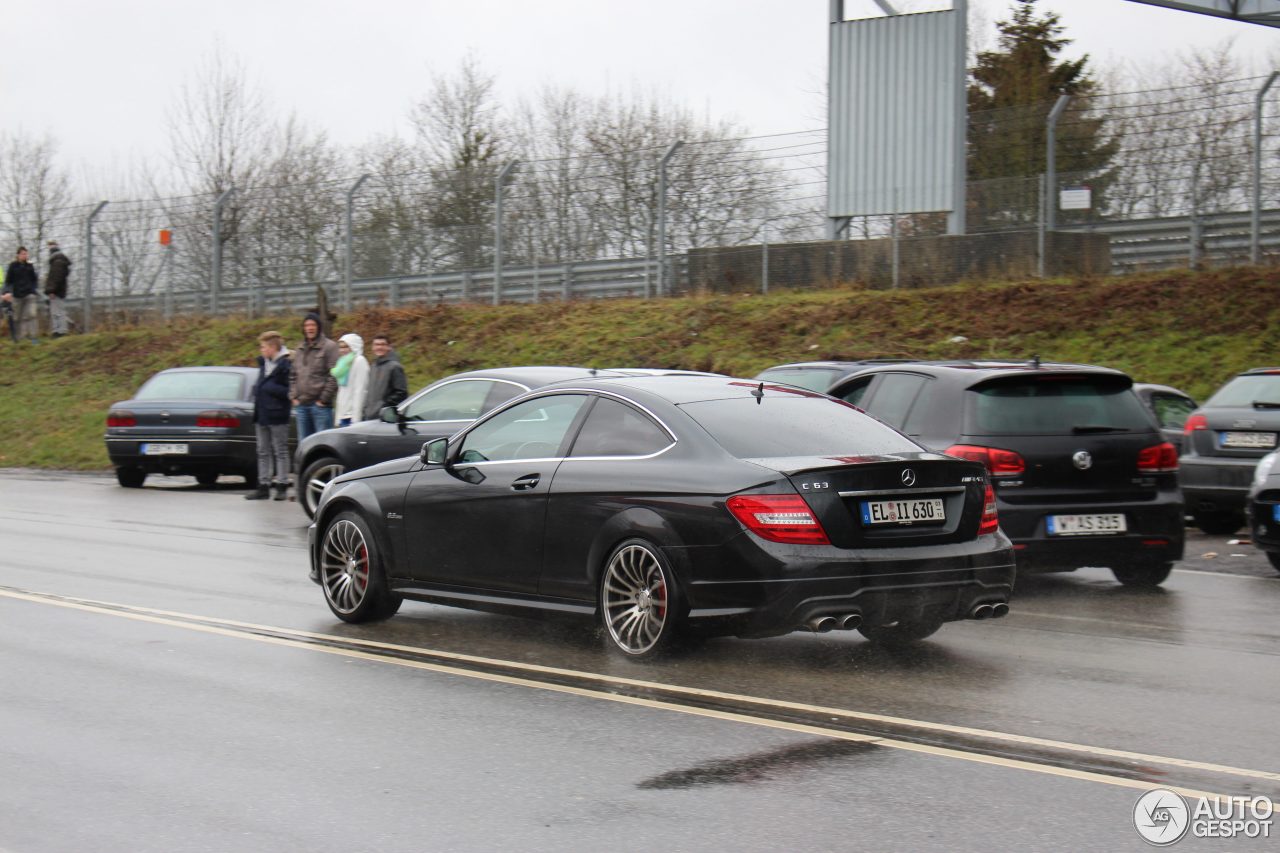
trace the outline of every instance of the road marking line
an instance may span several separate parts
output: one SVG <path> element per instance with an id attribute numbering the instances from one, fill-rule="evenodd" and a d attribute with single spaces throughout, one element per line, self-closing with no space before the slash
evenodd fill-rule
<path id="1" fill-rule="evenodd" d="M 30 592 L 0 587 L 1 597 L 113 616 L 233 638 L 243 639 L 460 676 L 733 721 L 891 747 L 906 750 L 1144 790 L 1157 783 L 938 746 L 687 705 L 462 668 L 304 642 L 311 639 L 412 654 L 426 654 L 450 660 L 664 692 L 684 696 L 888 724 L 1076 753 L 1270 781 L 1280 781 L 1278 773 L 1045 739 L 1029 736 L 765 698 L 517 662 L 284 628 L 169 611 Z M 1219 796 L 1194 789 L 1169 788 L 1189 796 Z M 247 631 L 263 631 L 288 637 L 265 636 Z"/>

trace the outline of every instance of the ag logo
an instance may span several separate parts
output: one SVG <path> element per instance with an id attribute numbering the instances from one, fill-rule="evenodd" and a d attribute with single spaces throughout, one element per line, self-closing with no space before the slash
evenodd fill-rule
<path id="1" fill-rule="evenodd" d="M 916 483 L 916 473 L 911 469 L 903 469 L 900 478 L 903 485 L 910 487 Z"/>
<path id="2" fill-rule="evenodd" d="M 1135 827 L 1144 840 L 1155 846 L 1166 846 L 1174 844 L 1183 838 L 1187 832 L 1190 822 L 1190 814 L 1187 804 L 1179 794 L 1165 789 L 1156 789 L 1146 793 L 1140 797 L 1135 805 L 1133 815 Z"/>
<path id="3" fill-rule="evenodd" d="M 1090 469 L 1093 463 L 1091 454 L 1086 451 L 1082 450 L 1076 452 L 1072 457 L 1072 462 L 1075 467 L 1081 471 Z"/>

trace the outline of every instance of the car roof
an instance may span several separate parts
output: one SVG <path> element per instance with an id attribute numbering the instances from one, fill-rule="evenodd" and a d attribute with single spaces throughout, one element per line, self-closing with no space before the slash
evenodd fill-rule
<path id="1" fill-rule="evenodd" d="M 591 378 L 602 375 L 612 375 L 608 372 L 590 368 L 567 366 L 516 366 L 474 370 L 443 376 L 438 381 L 464 379 L 491 379 L 512 381 L 532 388 L 563 381 L 576 379 Z"/>
<path id="2" fill-rule="evenodd" d="M 155 375 L 166 373 L 183 372 L 190 372 L 194 373 L 203 372 L 225 372 L 229 371 L 255 375 L 259 372 L 259 368 L 240 365 L 227 365 L 223 366 L 187 366 L 170 368 L 159 371 Z"/>
<path id="3" fill-rule="evenodd" d="M 1161 384 L 1149 383 L 1141 383 L 1135 382 L 1132 388 L 1136 391 L 1142 392 L 1169 393 L 1184 397 L 1188 399 L 1193 399 L 1189 394 L 1171 386 Z"/>
<path id="4" fill-rule="evenodd" d="M 923 370 L 939 375 L 966 376 L 969 380 L 969 385 L 978 385 L 991 379 L 1009 376 L 1031 376 L 1049 373 L 1084 373 L 1129 378 L 1125 372 L 1103 366 L 1069 362 L 997 360 L 963 360 L 898 362 L 891 365 L 868 365 L 857 372 L 861 374 L 884 372 L 889 369 L 909 369 Z"/>
<path id="5" fill-rule="evenodd" d="M 1280 367 L 1255 367 L 1243 372 L 1238 375 L 1278 374 L 1280 374 Z"/>
<path id="6" fill-rule="evenodd" d="M 846 361 L 837 361 L 833 360 L 789 363 L 771 366 L 760 371 L 760 373 L 777 370 L 825 369 L 853 371 L 870 366 L 905 363 L 912 360 L 893 358 L 875 358 L 871 359 Z"/>
<path id="7" fill-rule="evenodd" d="M 826 395 L 790 386 L 743 378 L 712 375 L 682 374 L 619 376 L 601 376 L 588 381 L 558 383 L 565 388 L 605 391 L 637 392 L 642 395 L 651 395 L 677 405 L 695 402 L 752 397 L 763 391 L 766 396 L 773 394 L 827 399 Z"/>

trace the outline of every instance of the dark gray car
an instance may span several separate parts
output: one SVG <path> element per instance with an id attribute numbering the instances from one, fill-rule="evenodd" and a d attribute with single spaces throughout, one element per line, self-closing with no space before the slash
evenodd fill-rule
<path id="1" fill-rule="evenodd" d="M 1180 470 L 1180 481 L 1188 510 L 1205 533 L 1222 535 L 1233 533 L 1244 525 L 1246 499 L 1259 459 L 1277 448 L 1277 437 L 1280 433 L 1280 367 L 1251 369 L 1231 379 L 1186 420 Z"/>
<path id="2" fill-rule="evenodd" d="M 1165 439 L 1175 446 L 1181 453 L 1185 422 L 1198 406 L 1195 400 L 1183 392 L 1170 386 L 1146 383 L 1135 383 L 1132 390 L 1155 418 Z"/>

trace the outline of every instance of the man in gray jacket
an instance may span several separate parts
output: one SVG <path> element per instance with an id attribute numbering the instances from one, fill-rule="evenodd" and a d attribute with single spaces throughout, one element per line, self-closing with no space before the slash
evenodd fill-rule
<path id="1" fill-rule="evenodd" d="M 364 419 L 377 419 L 381 409 L 386 406 L 394 406 L 406 399 L 408 395 L 407 379 L 403 368 L 391 346 L 389 338 L 385 335 L 377 335 L 372 340 L 372 349 L 375 359 L 370 369 Z"/>
<path id="2" fill-rule="evenodd" d="M 295 412 L 298 443 L 313 433 L 333 428 L 334 422 L 334 404 L 338 388 L 337 381 L 331 372 L 339 357 L 338 345 L 323 334 L 319 314 L 312 312 L 307 314 L 302 325 L 305 340 L 292 351 L 292 371 L 290 375 L 290 396 Z"/>

